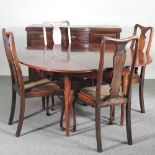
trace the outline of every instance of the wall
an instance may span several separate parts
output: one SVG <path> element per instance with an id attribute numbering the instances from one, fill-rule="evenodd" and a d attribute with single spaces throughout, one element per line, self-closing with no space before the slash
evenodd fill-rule
<path id="1" fill-rule="evenodd" d="M 117 25 L 122 27 L 122 32 L 121 37 L 126 37 L 132 34 L 134 24 L 139 23 L 147 26 L 148 25 L 154 26 L 155 24 L 154 16 L 155 12 L 154 6 L 153 4 L 154 0 L 93 0 L 65 0 L 67 1 L 59 0 L 54 1 L 52 0 L 48 0 L 44 1 L 40 0 L 7 0 L 3 1 L 1 0 L 0 11 L 0 28 L 5 27 L 9 30 L 13 31 L 15 35 L 16 43 L 17 48 L 19 49 L 26 46 L 26 36 L 25 27 L 33 23 L 35 24 L 39 24 L 47 20 L 57 21 L 66 19 L 70 21 L 72 25 L 76 25 L 80 24 L 85 25 L 91 24 L 98 25 L 96 24 L 107 25 Z M 2 38 L 0 35 L 0 75 L 9 75 L 9 70 L 6 58 L 3 47 Z M 155 78 L 154 67 L 155 69 L 155 61 L 150 66 L 149 64 L 146 74 L 146 78 Z M 152 57 L 155 57 L 155 38 L 154 36 L 151 53 Z M 23 71 L 24 75 L 27 75 L 27 70 L 24 66 Z"/>

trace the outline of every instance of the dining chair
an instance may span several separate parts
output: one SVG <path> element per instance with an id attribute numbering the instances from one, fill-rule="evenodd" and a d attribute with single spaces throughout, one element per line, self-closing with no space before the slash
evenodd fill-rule
<path id="1" fill-rule="evenodd" d="M 78 94 L 78 98 L 79 100 L 84 102 L 94 108 L 95 108 L 95 122 L 96 132 L 97 150 L 98 152 L 102 152 L 102 148 L 101 131 L 100 122 L 101 108 L 105 107 L 110 106 L 126 104 L 126 124 L 128 144 L 131 145 L 132 143 L 131 119 L 131 91 L 132 87 L 131 83 L 133 75 L 135 69 L 135 65 L 137 57 L 138 45 L 138 38 L 135 36 L 134 36 L 124 39 L 117 39 L 108 37 L 104 37 L 104 38 L 101 43 L 100 50 L 100 55 L 98 71 L 97 76 L 97 82 L 96 86 L 86 87 L 81 89 L 81 90 Z M 102 84 L 104 76 L 104 59 L 105 45 L 108 43 L 113 43 L 116 45 L 116 49 L 114 50 L 113 63 L 113 67 L 112 80 L 110 84 Z M 131 65 L 131 69 L 129 75 L 128 86 L 126 94 L 122 93 L 121 87 L 122 71 L 125 66 L 126 56 L 126 45 L 131 42 L 134 41 L 135 45 L 132 50 L 133 55 L 131 55 L 132 60 Z"/>
<path id="2" fill-rule="evenodd" d="M 71 46 L 67 46 L 71 44 L 71 37 L 70 26 L 70 22 L 66 20 L 67 21 L 44 21 L 43 24 L 43 30 L 44 44 L 45 48 L 48 48 L 48 42 L 46 28 L 50 26 L 51 27 L 53 28 L 52 31 L 53 44 L 60 44 L 62 43 L 61 39 L 62 41 L 61 30 L 60 31 L 61 27 L 65 27 L 68 29 L 66 29 L 67 31 L 65 37 L 67 38 L 65 38 L 67 45 L 65 45 L 69 48 Z"/>
<path id="3" fill-rule="evenodd" d="M 139 41 L 138 52 L 141 52 L 143 54 L 149 54 L 150 52 L 151 45 L 153 36 L 153 27 L 147 27 L 137 24 L 134 26 L 134 30 L 133 35 L 137 35 L 139 37 Z M 136 67 L 134 72 L 132 80 L 132 84 L 134 84 L 138 83 L 139 85 L 139 97 L 141 113 L 145 113 L 144 98 L 144 82 L 146 66 L 141 66 L 143 67 Z M 126 92 L 127 88 L 127 82 L 129 73 L 130 71 L 130 67 L 129 69 L 128 67 L 123 70 L 122 84 L 124 92 Z M 121 112 L 121 124 L 123 124 L 124 120 L 124 113 L 125 109 L 122 105 Z M 133 43 L 132 41 L 130 48 L 133 48 L 135 45 L 134 41 Z"/>
<path id="4" fill-rule="evenodd" d="M 25 106 L 25 102 L 26 98 L 39 97 L 51 96 L 52 95 L 61 94 L 64 92 L 63 91 L 59 86 L 54 83 L 52 83 L 49 79 L 45 78 L 36 80 L 28 81 L 24 81 L 21 68 L 19 63 L 15 45 L 14 36 L 12 32 L 7 32 L 4 27 L 2 30 L 2 33 L 5 51 L 9 65 L 11 74 L 12 88 L 12 102 L 9 120 L 9 123 L 7 124 L 11 125 L 13 122 L 14 115 L 16 104 L 16 94 L 18 94 L 20 98 L 20 106 L 19 119 L 16 134 L 17 137 L 19 137 L 21 132 L 22 127 L 24 118 Z"/>
<path id="5" fill-rule="evenodd" d="M 141 25 L 137 24 L 134 26 L 134 30 L 133 35 L 135 35 L 139 36 L 139 43 L 138 52 L 141 52 L 145 54 L 149 54 L 150 53 L 151 43 L 152 45 L 153 31 L 153 27 L 145 27 Z M 135 70 L 132 81 L 133 84 L 138 83 L 139 83 L 139 97 L 140 103 L 141 113 L 145 113 L 144 98 L 144 82 L 146 66 L 142 66 L 144 67 L 136 67 Z M 134 42 L 132 42 L 131 47 L 132 49 L 134 45 Z"/>

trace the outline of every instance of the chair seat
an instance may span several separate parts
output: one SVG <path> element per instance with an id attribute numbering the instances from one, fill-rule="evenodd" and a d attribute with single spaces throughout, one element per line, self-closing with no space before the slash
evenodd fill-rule
<path id="1" fill-rule="evenodd" d="M 96 98 L 96 86 L 92 86 L 90 87 L 86 87 L 84 88 L 79 92 L 84 93 L 88 96 L 92 96 L 90 97 L 94 99 Z M 110 95 L 109 90 L 110 92 L 110 87 L 107 83 L 107 85 L 102 85 L 101 88 L 101 100 L 103 100 L 108 96 Z"/>
<path id="2" fill-rule="evenodd" d="M 132 79 L 132 84 L 139 83 L 141 80 L 141 78 L 138 73 L 134 73 Z M 130 69 L 131 68 L 127 67 L 123 69 L 123 77 L 125 75 L 129 75 L 130 71 Z"/>
<path id="3" fill-rule="evenodd" d="M 61 88 L 56 84 L 52 82 L 48 79 L 45 78 L 43 79 L 32 81 L 26 81 L 24 87 L 26 93 L 26 97 L 30 97 L 37 96 L 40 94 L 42 94 L 39 96 L 43 96 L 43 94 L 47 95 L 50 94 L 48 95 L 52 94 L 56 94 L 60 92 L 63 92 L 63 90 L 61 90 Z"/>
<path id="4" fill-rule="evenodd" d="M 42 79 L 30 81 L 25 81 L 24 85 L 24 89 L 27 90 L 34 88 L 38 86 L 40 86 L 51 82 L 49 79 L 45 78 Z"/>
<path id="5" fill-rule="evenodd" d="M 101 102 L 100 106 L 102 107 L 103 106 L 108 106 L 118 104 L 118 103 L 121 104 L 125 103 L 125 105 L 127 101 L 125 97 L 124 99 L 123 92 L 121 91 L 119 92 L 119 96 L 114 98 L 110 98 L 110 89 L 111 89 L 109 84 L 105 84 L 107 85 L 102 85 L 101 88 Z M 89 103 L 88 104 L 94 107 L 96 103 L 96 86 L 91 86 L 93 87 L 86 87 L 81 90 L 78 94 L 79 99 L 85 102 L 86 100 L 87 102 L 85 103 Z"/>

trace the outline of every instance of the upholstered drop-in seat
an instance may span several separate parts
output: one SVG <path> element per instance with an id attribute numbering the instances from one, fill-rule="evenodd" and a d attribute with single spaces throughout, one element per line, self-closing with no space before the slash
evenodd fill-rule
<path id="1" fill-rule="evenodd" d="M 115 104 L 117 104 L 116 100 L 119 100 L 118 104 L 119 102 L 119 105 L 121 101 L 123 105 L 123 103 L 127 103 L 126 97 L 125 99 L 122 92 L 123 91 L 119 91 L 119 95 L 116 99 L 116 97 L 114 98 L 110 97 L 112 98 L 109 98 L 110 94 L 110 90 L 111 88 L 109 84 L 105 84 L 107 85 L 102 85 L 101 88 L 100 99 L 101 97 L 101 102 L 102 102 L 104 103 L 100 105 L 101 107 L 104 106 L 109 106 Z M 96 103 L 96 86 L 92 86 L 90 87 L 86 87 L 81 90 L 78 94 L 78 98 L 81 100 L 87 100 L 88 104 L 92 106 L 96 105 L 93 103 Z"/>
<path id="2" fill-rule="evenodd" d="M 48 91 L 51 95 L 51 93 L 56 93 L 60 92 L 60 87 L 56 84 L 52 82 L 48 79 L 44 78 L 44 79 L 37 80 L 30 82 L 31 81 L 26 81 L 24 85 L 25 92 L 29 93 L 30 96 L 30 92 L 36 92 L 34 93 L 40 92 L 38 93 L 42 92 L 43 93 L 44 91 L 46 95 Z"/>

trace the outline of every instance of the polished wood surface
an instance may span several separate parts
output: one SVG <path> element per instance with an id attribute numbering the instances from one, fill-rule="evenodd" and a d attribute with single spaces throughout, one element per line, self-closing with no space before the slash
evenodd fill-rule
<path id="1" fill-rule="evenodd" d="M 27 49 L 19 49 L 18 52 L 18 60 L 23 64 L 29 67 L 36 69 L 38 69 L 50 72 L 58 72 L 63 74 L 65 78 L 64 77 L 64 82 L 65 108 L 66 130 L 66 136 L 69 136 L 70 132 L 69 125 L 70 114 L 70 110 L 72 97 L 70 92 L 71 88 L 70 84 L 71 82 L 70 75 L 75 74 L 75 75 L 80 76 L 80 74 L 91 74 L 96 72 L 98 68 L 98 65 L 100 56 L 99 52 L 100 44 L 89 44 L 89 48 L 85 49 L 85 48 L 70 47 L 70 52 L 67 51 L 68 48 L 66 49 L 59 45 L 55 45 L 54 44 L 53 49 L 40 49 L 36 50 L 32 49 L 25 48 Z M 107 48 L 104 55 L 104 69 L 111 68 L 113 67 L 113 61 L 114 51 L 115 49 L 110 47 L 109 49 Z M 136 66 L 144 66 L 151 63 L 152 59 L 150 55 L 142 53 L 143 52 L 138 52 L 137 60 L 136 62 Z M 126 55 L 126 59 L 124 67 L 125 66 L 131 66 L 131 62 L 133 54 L 132 50 L 128 49 Z M 70 59 L 68 59 L 68 54 L 70 54 Z"/>
<path id="2" fill-rule="evenodd" d="M 75 45 L 83 47 L 88 47 L 89 45 L 89 43 L 101 43 L 102 38 L 103 36 L 107 36 L 116 38 L 120 38 L 120 34 L 121 30 L 122 29 L 117 26 L 109 25 L 71 25 L 71 41 L 73 45 Z M 27 47 L 36 48 L 44 48 L 43 29 L 43 25 L 36 24 L 32 24 L 32 25 L 26 27 L 25 29 L 27 33 Z M 50 48 L 52 48 L 53 40 L 52 36 L 53 32 L 53 28 L 49 27 L 47 29 L 47 38 L 48 42 L 47 46 Z M 67 28 L 61 27 L 62 42 L 61 44 L 65 45 L 68 40 L 67 33 L 68 35 Z"/>
<path id="3" fill-rule="evenodd" d="M 18 54 L 19 61 L 23 64 L 28 66 L 34 68 L 42 70 L 54 72 L 69 73 L 74 73 L 91 72 L 97 70 L 98 66 L 99 58 L 99 49 L 100 45 L 93 44 L 89 44 L 89 48 L 85 49 L 81 48 L 80 49 L 76 48 L 71 48 L 70 53 L 70 60 L 68 60 L 68 54 L 67 49 L 62 48 L 60 45 L 55 45 L 54 44 L 53 49 L 40 49 L 36 50 L 32 49 L 19 49 Z M 136 66 L 144 66 L 151 63 L 152 59 L 150 55 L 139 51 L 136 63 Z M 114 49 L 107 49 L 105 53 L 105 62 L 104 68 L 111 68 L 113 65 L 113 60 L 112 58 L 114 54 Z M 125 64 L 125 66 L 129 66 L 131 65 L 132 55 L 132 50 L 128 49 L 127 50 L 127 58 Z"/>

